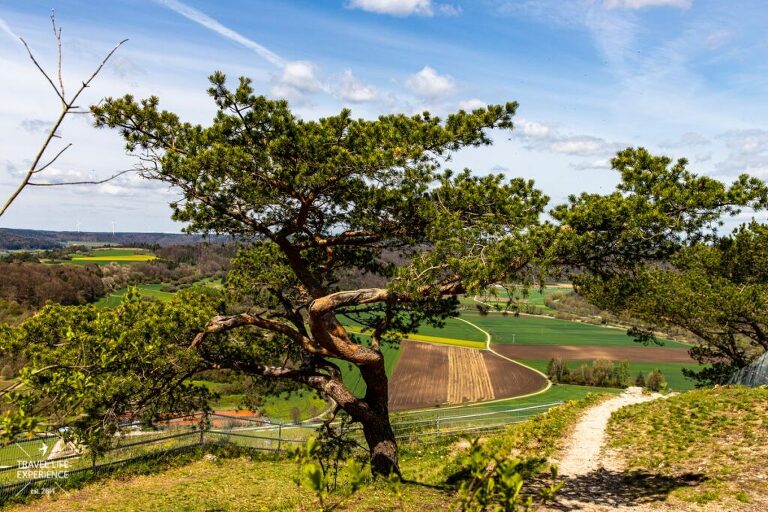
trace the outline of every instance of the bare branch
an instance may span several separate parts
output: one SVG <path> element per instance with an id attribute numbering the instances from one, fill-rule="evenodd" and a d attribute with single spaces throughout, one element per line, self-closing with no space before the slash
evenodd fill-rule
<path id="1" fill-rule="evenodd" d="M 27 43 L 24 38 L 19 38 L 25 47 L 30 58 L 37 68 L 43 75 L 49 83 L 54 90 L 64 106 L 67 104 L 66 100 L 47 72 L 43 69 L 35 57 Z"/>
<path id="2" fill-rule="evenodd" d="M 89 85 L 120 46 L 127 42 L 127 38 L 121 41 L 111 49 L 88 79 L 84 81 L 72 98 L 68 102 L 65 96 L 62 69 L 62 42 L 61 37 L 62 29 L 56 25 L 55 14 L 52 10 L 51 17 L 52 29 L 56 40 L 58 57 L 57 66 L 58 86 L 40 64 L 27 43 L 22 37 L 20 39 L 33 63 L 42 74 L 54 90 L 62 105 L 62 109 L 45 138 L 33 161 L 19 185 L 0 209 L 0 218 L 7 211 L 10 206 L 27 186 L 54 186 L 96 184 L 104 183 L 130 171 L 122 171 L 105 180 L 95 181 L 85 181 L 62 183 L 31 183 L 32 176 L 41 172 L 50 167 L 72 144 L 66 146 L 44 165 L 39 167 L 40 162 L 53 139 L 60 138 L 56 133 L 67 115 L 81 112 L 72 110 L 81 108 L 75 105 L 78 98 Z"/>
<path id="3" fill-rule="evenodd" d="M 57 51 L 58 55 L 57 64 L 58 79 L 62 98 L 66 97 L 62 73 L 62 42 L 61 35 L 62 31 L 61 28 L 57 28 L 55 18 L 55 11 L 52 9 L 50 18 L 51 18 L 52 27 L 54 36 L 57 42 Z"/>
<path id="4" fill-rule="evenodd" d="M 81 87 L 72 98 L 68 105 L 69 108 L 72 108 L 75 102 L 82 92 L 88 87 L 91 82 L 98 74 L 107 62 L 112 56 L 122 45 L 128 41 L 128 39 L 124 39 L 116 44 L 104 58 L 101 62 L 97 68 L 87 80 L 83 82 Z"/>
<path id="5" fill-rule="evenodd" d="M 86 185 L 96 185 L 106 183 L 113 180 L 118 177 L 127 173 L 132 172 L 137 172 L 137 169 L 127 169 L 119 172 L 105 179 L 96 181 L 81 181 L 71 182 L 49 183 L 41 183 L 31 182 L 31 181 L 26 184 L 29 186 L 36 186 L 40 187 L 49 186 L 63 186 Z"/>
<path id="6" fill-rule="evenodd" d="M 62 149 L 47 163 L 41 167 L 33 171 L 32 170 L 32 174 L 36 174 L 45 170 L 51 165 L 68 149 L 72 146 L 72 143 L 69 143 Z"/>

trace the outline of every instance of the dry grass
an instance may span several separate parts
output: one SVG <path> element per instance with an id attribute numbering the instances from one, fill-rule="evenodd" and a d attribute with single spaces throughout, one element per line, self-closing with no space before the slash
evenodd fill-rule
<path id="1" fill-rule="evenodd" d="M 60 491 L 52 497 L 47 497 L 8 509 L 17 512 L 45 511 L 50 512 L 92 511 L 97 512 L 141 512 L 266 511 L 318 510 L 318 506 L 313 494 L 304 488 L 298 488 L 291 478 L 297 473 L 295 463 L 283 460 L 252 460 L 242 457 L 233 459 L 201 460 L 157 474 L 103 480 L 80 489 L 67 492 Z M 336 510 L 399 510 L 400 500 L 384 483 L 376 483 L 351 498 Z M 404 486 L 402 502 L 406 511 L 431 511 L 444 510 L 449 504 L 451 498 L 436 490 L 419 486 Z"/>
<path id="2" fill-rule="evenodd" d="M 754 389 L 735 387 L 723 387 L 684 393 L 667 399 L 628 407 L 614 413 L 609 424 L 608 433 L 610 444 L 625 460 L 630 471 L 639 471 L 670 477 L 696 476 L 704 480 L 697 485 L 681 487 L 671 493 L 671 498 L 699 504 L 720 503 L 723 510 L 761 510 L 768 506 L 768 468 L 765 463 L 768 458 L 768 389 Z"/>

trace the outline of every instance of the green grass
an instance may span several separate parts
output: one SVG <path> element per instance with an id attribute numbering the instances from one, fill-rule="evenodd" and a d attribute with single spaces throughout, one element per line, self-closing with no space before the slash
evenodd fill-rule
<path id="1" fill-rule="evenodd" d="M 445 326 L 441 328 L 437 328 L 426 325 L 421 326 L 416 334 L 434 337 L 450 338 L 460 340 L 466 340 L 480 342 L 484 345 L 485 335 L 471 325 L 454 318 L 448 318 L 445 322 Z"/>
<path id="2" fill-rule="evenodd" d="M 277 396 L 267 396 L 261 408 L 268 417 L 279 422 L 289 422 L 294 420 L 294 409 L 297 409 L 299 413 L 298 417 L 302 420 L 309 419 L 322 413 L 327 407 L 326 401 L 318 397 L 315 393 L 308 391 L 295 391 L 291 392 L 285 392 Z"/>
<path id="3" fill-rule="evenodd" d="M 137 286 L 138 290 L 142 296 L 162 300 L 169 300 L 174 294 L 170 292 L 161 291 L 163 284 L 144 284 Z M 128 289 L 129 288 L 124 288 L 112 292 L 107 296 L 101 298 L 94 304 L 99 308 L 113 308 L 119 305 Z"/>
<path id="4" fill-rule="evenodd" d="M 519 316 L 490 313 L 486 315 L 470 312 L 464 312 L 461 316 L 477 325 L 490 333 L 494 343 L 510 343 L 525 344 L 583 345 L 600 346 L 638 346 L 631 337 L 626 335 L 626 330 L 534 316 L 523 315 Z M 668 340 L 663 347 L 674 348 L 690 348 L 690 345 Z"/>
<path id="5" fill-rule="evenodd" d="M 313 494 L 304 487 L 298 487 L 293 479 L 297 474 L 297 464 L 290 459 L 256 454 L 251 456 L 202 458 L 198 455 L 197 460 L 153 474 L 126 475 L 122 478 L 100 479 L 79 489 L 73 489 L 9 508 L 16 512 L 38 510 L 53 512 L 97 511 L 102 512 L 141 512 L 150 510 L 156 512 L 231 512 L 247 511 L 262 512 L 308 510 L 319 510 Z M 379 480 L 352 497 L 338 510 L 401 510 L 419 512 L 453 509 L 453 496 L 451 492 L 418 485 L 403 485 L 402 500 L 398 499 L 385 481 Z M 414 454 L 403 459 L 402 466 L 405 476 L 423 482 L 428 479 L 437 480 L 436 469 L 442 469 L 452 449 L 447 445 L 433 448 L 420 455 Z M 349 494 L 341 481 L 343 491 L 328 498 L 332 503 Z"/>
<path id="6" fill-rule="evenodd" d="M 617 394 L 622 391 L 618 389 L 571 385 L 553 385 L 549 390 L 532 396 L 507 399 L 490 402 L 485 402 L 447 407 L 438 407 L 416 411 L 406 411 L 393 414 L 393 417 L 401 420 L 426 419 L 442 416 L 452 416 L 490 412 L 495 412 L 513 409 L 545 405 L 563 401 L 580 400 L 590 394 Z"/>
<path id="7" fill-rule="evenodd" d="M 360 397 L 364 396 L 366 389 L 366 385 L 357 367 L 350 363 L 345 361 L 334 359 L 330 359 L 341 368 L 343 382 L 354 395 Z M 399 360 L 401 353 L 399 342 L 397 345 L 387 344 L 383 344 L 382 350 L 385 360 L 385 370 L 388 377 L 390 378 Z M 366 338 L 362 337 L 364 343 Z"/>
<path id="8" fill-rule="evenodd" d="M 623 408 L 612 415 L 607 432 L 610 445 L 627 460 L 630 470 L 660 475 L 680 484 L 672 493 L 673 498 L 700 504 L 715 501 L 722 502 L 716 510 L 761 510 L 750 507 L 754 500 L 766 502 L 765 462 L 768 458 L 768 388 L 720 387 L 686 392 L 669 398 Z M 701 481 L 696 485 L 685 484 L 685 475 L 697 476 Z"/>
<path id="9" fill-rule="evenodd" d="M 641 363 L 629 361 L 629 365 L 631 385 L 640 370 L 646 377 L 652 369 L 657 369 L 661 370 L 668 384 L 669 389 L 675 391 L 686 391 L 694 388 L 695 382 L 684 377 L 681 370 L 685 368 L 696 370 L 703 368 L 695 364 L 673 363 Z M 548 363 L 548 360 L 520 360 L 520 362 L 537 369 L 545 374 Z M 568 361 L 568 368 L 575 368 L 583 364 L 591 364 L 591 362 L 581 361 Z"/>
<path id="10" fill-rule="evenodd" d="M 201 458 L 202 452 L 181 456 L 182 464 L 131 471 L 129 465 L 115 478 L 101 477 L 79 488 L 44 497 L 9 509 L 18 512 L 35 510 L 58 511 L 90 511 L 117 512 L 153 510 L 158 512 L 183 510 L 188 512 L 219 511 L 274 511 L 317 510 L 317 504 L 312 493 L 294 483 L 298 468 L 291 458 L 255 454 L 243 457 L 243 451 L 222 449 L 215 450 L 216 457 Z M 328 497 L 330 504 L 348 498 L 338 510 L 356 511 L 395 510 L 425 512 L 457 509 L 455 492 L 446 482 L 460 467 L 460 459 L 467 449 L 466 444 L 449 438 L 401 444 L 400 463 L 404 478 L 412 483 L 402 484 L 399 498 L 383 478 L 372 483 L 350 498 L 343 475 L 340 481 L 340 490 Z M 534 446 L 550 451 L 556 447 L 575 418 L 598 398 L 591 398 L 583 403 L 571 403 L 550 412 L 536 421 L 515 425 L 503 434 L 488 437 L 487 445 L 517 451 Z M 235 456 L 227 456 L 229 450 Z"/>
<path id="11" fill-rule="evenodd" d="M 0 466 L 14 465 L 20 461 L 35 461 L 44 459 L 40 450 L 43 444 L 43 439 L 36 439 L 34 440 L 23 440 L 19 442 L 13 442 L 10 444 L 0 447 Z M 48 440 L 48 447 L 51 449 L 56 440 Z M 0 474 L 1 481 L 4 475 Z"/>
<path id="12" fill-rule="evenodd" d="M 307 390 L 284 392 L 279 395 L 269 395 L 264 397 L 263 404 L 258 407 L 262 414 L 277 422 L 286 423 L 294 421 L 294 407 L 298 412 L 298 416 L 302 421 L 316 416 L 326 409 L 327 405 L 325 401 L 314 393 Z M 211 407 L 215 410 L 235 410 L 243 407 L 245 397 L 244 393 L 227 393 L 230 383 L 201 380 L 195 380 L 194 384 L 203 385 L 212 391 L 222 395 L 211 403 Z"/>

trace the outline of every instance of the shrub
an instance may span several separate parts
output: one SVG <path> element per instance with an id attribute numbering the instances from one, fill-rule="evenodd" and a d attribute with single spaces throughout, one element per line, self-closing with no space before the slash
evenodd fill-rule
<path id="1" fill-rule="evenodd" d="M 646 382 L 646 388 L 652 391 L 656 392 L 665 390 L 667 387 L 667 383 L 662 372 L 658 369 L 653 369 L 648 375 Z"/>
<path id="2" fill-rule="evenodd" d="M 567 383 L 569 380 L 569 370 L 564 360 L 560 358 L 552 358 L 549 362 L 547 368 L 547 375 L 554 383 Z"/>
<path id="3" fill-rule="evenodd" d="M 635 382 L 634 380 L 635 385 L 641 387 L 645 387 L 646 385 L 645 377 L 642 371 L 639 371 L 639 372 L 635 378 Z"/>
<path id="4" fill-rule="evenodd" d="M 605 387 L 612 384 L 612 376 L 614 368 L 613 363 L 607 360 L 597 360 L 593 362 L 592 369 L 592 376 L 596 386 Z"/>

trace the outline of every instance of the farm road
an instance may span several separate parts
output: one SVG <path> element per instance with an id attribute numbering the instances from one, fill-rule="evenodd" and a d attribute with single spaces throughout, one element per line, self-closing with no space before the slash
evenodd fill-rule
<path id="1" fill-rule="evenodd" d="M 550 511 L 566 511 L 604 512 L 617 510 L 639 512 L 667 510 L 663 502 L 670 483 L 654 476 L 643 482 L 644 485 L 632 485 L 625 482 L 621 461 L 616 459 L 604 445 L 606 428 L 611 414 L 625 406 L 662 398 L 660 394 L 643 395 L 640 387 L 630 387 L 621 394 L 603 402 L 586 411 L 581 420 L 577 423 L 565 449 L 558 460 L 552 461 L 558 464 L 559 472 L 565 479 L 565 485 L 557 495 L 555 502 L 544 509 Z"/>

